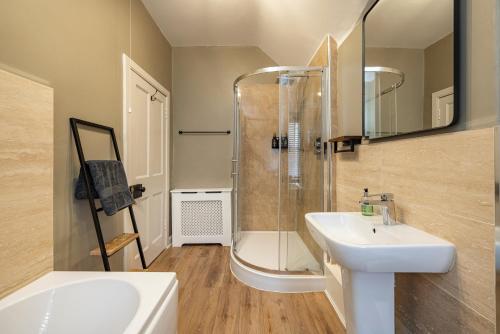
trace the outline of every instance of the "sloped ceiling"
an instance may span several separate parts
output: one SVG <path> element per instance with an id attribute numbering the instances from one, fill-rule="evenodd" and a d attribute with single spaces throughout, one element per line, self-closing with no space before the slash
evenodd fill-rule
<path id="1" fill-rule="evenodd" d="M 258 46 L 280 65 L 302 65 L 306 64 L 326 34 L 330 33 L 339 44 L 343 41 L 359 18 L 364 9 L 371 0 L 141 0 L 165 36 L 174 47 L 187 46 Z"/>

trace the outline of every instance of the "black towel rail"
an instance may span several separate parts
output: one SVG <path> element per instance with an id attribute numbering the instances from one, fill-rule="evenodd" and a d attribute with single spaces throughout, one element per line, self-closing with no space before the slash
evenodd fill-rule
<path id="1" fill-rule="evenodd" d="M 120 249 L 127 245 L 135 239 L 136 241 L 143 269 L 147 269 L 147 267 L 140 239 L 132 203 L 128 208 L 131 219 L 134 234 L 124 234 L 113 239 L 116 243 L 109 242 L 110 245 L 107 250 L 103 236 L 98 215 L 98 212 L 103 211 L 102 207 L 96 209 L 95 200 L 91 187 L 91 176 L 85 158 L 77 125 L 81 125 L 106 131 L 110 134 L 112 141 L 116 158 L 120 162 L 121 158 L 114 130 L 114 128 L 74 118 L 70 118 L 70 124 L 76 147 L 81 168 L 82 167 L 85 186 L 98 241 L 99 251 L 96 255 L 101 255 L 105 271 L 110 271 L 109 257 L 116 253 Z M 97 249 L 91 252 L 92 256 Z"/>
<path id="2" fill-rule="evenodd" d="M 231 132 L 230 130 L 218 131 L 190 131 L 180 130 L 177 132 L 181 135 L 186 134 L 223 134 L 227 135 L 231 134 Z"/>

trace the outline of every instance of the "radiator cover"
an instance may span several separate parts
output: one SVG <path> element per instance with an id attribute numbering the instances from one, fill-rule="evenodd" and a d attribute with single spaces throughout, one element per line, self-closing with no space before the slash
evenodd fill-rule
<path id="1" fill-rule="evenodd" d="M 224 188 L 222 189 L 176 189 L 171 191 L 172 195 L 172 241 L 173 247 L 180 247 L 184 244 L 215 243 L 230 246 L 231 242 L 231 189 Z"/>

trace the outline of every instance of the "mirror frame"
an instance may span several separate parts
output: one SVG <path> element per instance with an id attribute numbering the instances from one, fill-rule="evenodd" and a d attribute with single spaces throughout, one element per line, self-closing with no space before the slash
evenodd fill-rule
<path id="1" fill-rule="evenodd" d="M 363 16 L 362 23 L 362 137 L 373 141 L 384 140 L 390 140 L 418 136 L 429 135 L 440 132 L 457 124 L 460 118 L 466 105 L 464 87 L 462 83 L 465 82 L 466 75 L 464 57 L 465 52 L 463 48 L 466 37 L 466 18 L 465 16 L 466 0 L 453 0 L 453 62 L 453 71 L 454 103 L 453 118 L 450 124 L 441 127 L 424 129 L 405 133 L 373 138 L 365 135 L 365 43 L 365 22 L 368 16 L 373 9 L 378 4 L 379 0 L 375 0 Z"/>

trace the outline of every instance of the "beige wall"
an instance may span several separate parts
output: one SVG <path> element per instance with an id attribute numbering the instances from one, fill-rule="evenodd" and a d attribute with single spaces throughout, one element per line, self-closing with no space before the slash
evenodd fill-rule
<path id="1" fill-rule="evenodd" d="M 98 245 L 87 203 L 73 200 L 73 183 L 79 168 L 68 124 L 68 117 L 78 117 L 114 127 L 121 143 L 122 107 L 122 73 L 121 54 L 126 53 L 165 87 L 170 88 L 170 66 L 171 48 L 139 0 L 90 0 L 86 1 L 66 0 L 55 0 L 48 2 L 32 0 L 8 0 L 0 2 L 0 62 L 47 80 L 55 93 L 54 126 L 55 131 L 54 194 L 54 220 L 55 270 L 102 270 L 101 258 L 89 257 L 89 251 Z M 84 148 L 88 153 L 87 159 L 109 158 L 111 150 L 108 138 L 103 135 L 85 132 L 83 136 Z M 123 230 L 121 213 L 111 217 L 103 216 L 102 223 L 106 239 L 110 239 Z M 119 253 L 111 259 L 112 270 L 121 269 L 122 259 Z"/>
<path id="2" fill-rule="evenodd" d="M 495 315 L 494 288 L 494 162 L 493 128 L 452 133 L 358 146 L 355 153 L 337 154 L 337 199 L 338 211 L 359 211 L 358 201 L 365 186 L 373 193 L 394 192 L 398 220 L 443 238 L 455 244 L 457 251 L 457 259 L 453 270 L 446 274 L 399 274 L 396 278 L 396 312 L 400 333 L 404 327 L 412 333 L 493 333 Z"/>
<path id="3" fill-rule="evenodd" d="M 131 37 L 129 54 L 132 59 L 170 92 L 172 88 L 172 48 L 168 40 L 164 37 L 159 29 L 140 0 L 130 0 L 131 6 L 131 28 L 130 35 Z"/>
<path id="4" fill-rule="evenodd" d="M 221 135 L 197 136 L 189 135 L 179 135 L 178 130 L 233 130 L 233 82 L 239 75 L 253 71 L 259 68 L 276 65 L 274 61 L 258 48 L 254 47 L 180 47 L 173 50 L 173 89 L 172 93 L 173 109 L 173 157 L 172 188 L 232 187 L 231 170 L 232 144 L 233 136 Z"/>
<path id="5" fill-rule="evenodd" d="M 397 89 L 397 130 L 400 132 L 409 132 L 423 129 L 423 119 L 422 114 L 423 108 L 424 86 L 424 51 L 419 49 L 387 48 L 370 47 L 365 49 L 365 66 L 381 66 L 395 68 L 402 71 L 405 75 L 405 81 L 403 85 Z M 390 131 L 391 115 L 394 109 L 394 94 L 390 93 L 382 96 L 382 124 L 381 131 Z M 384 74 L 380 76 L 382 89 L 386 89 L 399 80 L 399 77 L 395 75 Z"/>
<path id="6" fill-rule="evenodd" d="M 337 104 L 338 112 L 337 116 L 338 122 L 338 136 L 357 136 L 361 135 L 362 129 L 362 112 L 363 106 L 361 93 L 362 91 L 362 81 L 363 77 L 362 66 L 362 25 L 358 24 L 342 44 L 338 47 L 337 72 L 338 77 L 337 86 Z"/>
<path id="7" fill-rule="evenodd" d="M 423 120 L 425 128 L 432 128 L 432 93 L 436 92 L 454 85 L 453 60 L 453 34 L 450 34 L 431 45 L 424 50 L 424 105 Z"/>
<path id="8" fill-rule="evenodd" d="M 0 194 L 0 230 L 0 298 L 26 284 L 47 272 L 53 270 L 53 186 L 53 90 L 49 87 L 34 82 L 28 79 L 0 70 L 0 183 L 2 187 Z"/>
<path id="9" fill-rule="evenodd" d="M 496 51 L 498 47 L 496 41 L 497 22 L 496 11 L 497 1 L 493 0 L 487 0 L 479 1 L 467 0 L 467 42 L 466 46 L 467 50 L 467 109 L 466 120 L 468 128 L 475 128 L 493 125 L 497 118 L 498 109 L 497 98 L 499 88 L 497 80 L 497 56 Z"/>

